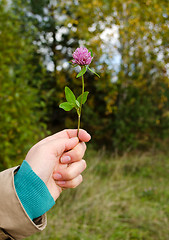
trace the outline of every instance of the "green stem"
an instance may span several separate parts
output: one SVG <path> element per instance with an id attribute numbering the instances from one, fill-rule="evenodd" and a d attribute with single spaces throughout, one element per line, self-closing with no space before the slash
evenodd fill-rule
<path id="1" fill-rule="evenodd" d="M 82 108 L 82 103 L 84 91 L 84 77 L 82 74 L 82 95 L 80 105 L 78 116 L 78 126 L 77 137 L 79 137 L 80 121 Z"/>
<path id="2" fill-rule="evenodd" d="M 80 124 L 80 115 L 78 113 L 78 125 L 77 138 L 79 134 Z"/>

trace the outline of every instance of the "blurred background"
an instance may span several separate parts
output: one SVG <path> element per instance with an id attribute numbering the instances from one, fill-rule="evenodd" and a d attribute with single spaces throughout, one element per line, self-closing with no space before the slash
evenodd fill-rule
<path id="1" fill-rule="evenodd" d="M 69 86 L 78 97 L 81 91 L 81 80 L 76 78 L 78 69 L 73 69 L 69 63 L 72 58 L 73 51 L 81 45 L 93 50 L 94 58 L 90 67 L 100 74 L 100 79 L 88 72 L 85 76 L 85 90 L 90 92 L 87 103 L 83 108 L 81 127 L 91 133 L 93 139 L 88 145 L 86 157 L 88 168 L 84 176 L 84 183 L 75 190 L 64 191 L 61 197 L 49 214 L 49 223 L 47 228 L 44 232 L 28 239 L 103 240 L 169 240 L 169 208 L 168 204 L 169 194 L 169 153 L 168 149 L 169 139 L 169 4 L 168 0 L 78 0 L 51 1 L 47 0 L 0 0 L 0 171 L 21 163 L 30 147 L 43 137 L 66 128 L 77 128 L 77 119 L 76 112 L 65 112 L 57 106 L 65 100 L 64 87 Z"/>

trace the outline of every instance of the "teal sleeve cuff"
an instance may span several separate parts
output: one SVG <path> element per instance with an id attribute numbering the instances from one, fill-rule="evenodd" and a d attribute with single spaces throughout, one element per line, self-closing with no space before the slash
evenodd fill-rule
<path id="1" fill-rule="evenodd" d="M 55 202 L 48 189 L 45 183 L 36 174 L 32 169 L 26 160 L 24 160 L 20 168 L 16 174 L 15 173 L 14 180 L 15 188 L 18 196 L 24 208 L 31 220 L 40 216 L 41 216 L 49 210 L 55 203 Z"/>

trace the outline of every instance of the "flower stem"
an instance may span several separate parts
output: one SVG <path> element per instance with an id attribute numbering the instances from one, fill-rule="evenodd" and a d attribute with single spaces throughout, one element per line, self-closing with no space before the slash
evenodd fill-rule
<path id="1" fill-rule="evenodd" d="M 80 125 L 80 117 L 81 117 L 79 113 L 78 116 L 78 126 L 77 137 L 79 137 L 79 133 Z"/>
<path id="2" fill-rule="evenodd" d="M 82 103 L 84 91 L 84 77 L 82 74 L 82 95 L 81 99 L 80 106 L 78 114 L 78 126 L 77 137 L 79 137 L 80 121 L 82 108 Z"/>

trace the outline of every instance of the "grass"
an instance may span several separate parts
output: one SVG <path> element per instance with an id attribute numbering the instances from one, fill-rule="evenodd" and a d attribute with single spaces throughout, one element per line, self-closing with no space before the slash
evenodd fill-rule
<path id="1" fill-rule="evenodd" d="M 160 153 L 156 154 L 148 153 L 141 154 L 137 153 L 130 154 L 126 154 L 120 157 L 111 155 L 103 151 L 97 152 L 93 150 L 89 149 L 86 156 L 88 167 L 84 174 L 84 182 L 76 189 L 65 190 L 52 209 L 48 212 L 48 226 L 44 231 L 26 239 L 33 240 L 47 239 L 50 240 L 124 240 L 169 240 L 169 155 Z"/>

